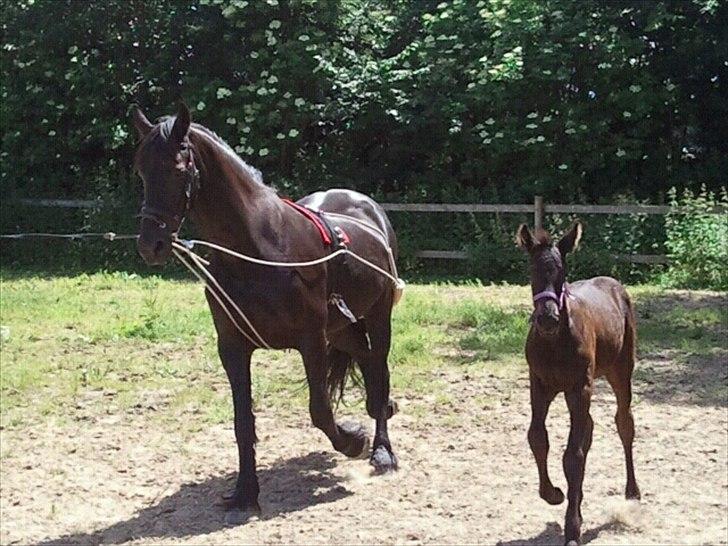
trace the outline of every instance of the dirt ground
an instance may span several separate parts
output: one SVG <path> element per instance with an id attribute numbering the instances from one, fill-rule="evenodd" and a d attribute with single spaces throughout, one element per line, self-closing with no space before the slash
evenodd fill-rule
<path id="1" fill-rule="evenodd" d="M 51 426 L 41 429 L 3 431 L 2 495 L 0 508 L 2 544 L 64 544 L 399 543 L 497 543 L 506 545 L 561 543 L 565 505 L 552 508 L 538 498 L 535 467 L 526 440 L 529 411 L 525 372 L 510 380 L 490 376 L 474 377 L 453 373 L 449 379 L 456 410 L 429 426 L 427 417 L 407 415 L 411 400 L 400 399 L 400 412 L 391 422 L 391 436 L 402 466 L 394 476 L 372 477 L 366 460 L 348 460 L 333 451 L 322 434 L 310 426 L 305 414 L 283 416 L 264 410 L 258 414 L 258 453 L 262 516 L 239 526 L 226 526 L 219 496 L 233 482 L 236 463 L 232 426 L 214 426 L 197 433 L 164 433 L 150 428 L 143 412 L 89 416 L 60 431 Z M 595 544 L 718 544 L 728 542 L 728 417 L 723 389 L 708 388 L 727 381 L 725 360 L 720 358 L 698 373 L 659 355 L 641 362 L 634 409 L 638 437 L 635 448 L 636 474 L 644 497 L 640 504 L 623 501 L 625 478 L 623 453 L 613 420 L 614 400 L 607 384 L 600 381 L 593 405 L 595 430 L 584 487 L 584 542 Z M 569 423 L 562 397 L 555 400 L 548 423 L 552 446 L 550 464 L 553 483 L 566 488 L 560 461 Z"/>

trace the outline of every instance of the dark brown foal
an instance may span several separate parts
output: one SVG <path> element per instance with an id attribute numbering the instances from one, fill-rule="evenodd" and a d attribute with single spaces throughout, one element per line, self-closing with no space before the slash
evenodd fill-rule
<path id="1" fill-rule="evenodd" d="M 557 393 L 564 392 L 571 419 L 568 445 L 563 458 L 563 466 L 568 484 L 568 504 L 565 522 L 565 542 L 570 545 L 580 542 L 582 517 L 581 513 L 582 487 L 586 459 L 592 440 L 593 422 L 589 411 L 595 378 L 605 376 L 617 398 L 616 424 L 624 449 L 627 473 L 626 495 L 627 499 L 640 499 L 640 493 L 635 479 L 632 455 L 634 425 L 631 409 L 631 377 L 634 366 L 636 334 L 633 308 L 625 288 L 612 277 L 597 277 L 567 285 L 565 256 L 577 247 L 582 233 L 582 225 L 577 221 L 558 243 L 554 244 L 543 229 L 532 233 L 524 223 L 518 230 L 515 242 L 530 255 L 531 276 L 534 310 L 525 349 L 529 368 L 532 416 L 528 439 L 538 467 L 540 496 L 550 504 L 560 504 L 564 499 L 564 493 L 552 484 L 547 472 L 548 438 L 545 423 L 549 407 Z"/>

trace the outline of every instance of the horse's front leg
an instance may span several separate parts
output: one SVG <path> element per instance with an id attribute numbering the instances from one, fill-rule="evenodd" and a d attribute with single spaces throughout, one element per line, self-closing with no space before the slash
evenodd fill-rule
<path id="1" fill-rule="evenodd" d="M 349 457 L 358 457 L 368 446 L 369 441 L 366 432 L 360 424 L 348 422 L 339 424 L 335 422 L 327 387 L 327 345 L 324 331 L 312 333 L 306 336 L 300 348 L 303 359 L 309 390 L 309 406 L 310 414 L 313 425 L 323 431 L 327 436 L 336 450 Z"/>
<path id="2" fill-rule="evenodd" d="M 568 546 L 580 544 L 582 518 L 581 511 L 581 505 L 583 498 L 582 484 L 584 476 L 586 457 L 591 444 L 593 422 L 589 412 L 592 392 L 592 385 L 588 383 L 579 386 L 567 392 L 565 396 L 571 419 L 571 425 L 567 448 L 563 458 L 563 465 L 568 484 L 568 504 L 565 521 L 565 541 Z"/>
<path id="3" fill-rule="evenodd" d="M 237 523 L 245 519 L 245 512 L 260 513 L 260 508 L 258 503 L 259 487 L 256 471 L 255 448 L 256 439 L 255 428 L 255 419 L 252 409 L 251 383 L 250 368 L 252 350 L 243 343 L 232 343 L 228 340 L 218 342 L 218 351 L 231 386 L 234 410 L 234 427 L 239 459 L 239 472 L 234 491 L 224 495 L 226 507 L 230 512 L 225 519 L 231 523 Z"/>
<path id="4" fill-rule="evenodd" d="M 532 417 L 528 433 L 528 441 L 536 462 L 539 476 L 539 495 L 548 503 L 554 505 L 562 503 L 564 499 L 564 495 L 560 488 L 554 487 L 549 477 L 547 463 L 549 448 L 548 434 L 545 424 L 550 405 L 555 395 L 553 391 L 547 389 L 538 377 L 530 373 L 530 390 Z"/>

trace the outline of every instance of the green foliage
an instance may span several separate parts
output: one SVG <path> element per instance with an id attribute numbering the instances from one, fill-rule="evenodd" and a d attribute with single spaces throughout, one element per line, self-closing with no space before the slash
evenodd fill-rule
<path id="1" fill-rule="evenodd" d="M 1 205 L 1 231 L 38 230 L 40 222 L 55 231 L 123 231 L 134 228 L 132 216 L 139 203 L 139 183 L 131 173 L 135 138 L 129 122 L 129 106 L 138 102 L 151 117 L 171 113 L 179 97 L 193 108 L 193 118 L 216 131 L 283 193 L 298 196 L 319 189 L 343 185 L 391 201 L 530 202 L 535 192 L 552 202 L 612 202 L 620 195 L 663 203 L 668 187 L 689 188 L 691 180 L 702 180 L 716 192 L 728 167 L 728 108 L 721 71 L 728 54 L 724 6 L 714 0 L 667 1 L 467 0 L 150 0 L 139 4 L 121 0 L 88 1 L 82 10 L 74 0 L 18 0 L 2 4 L 3 34 L 0 62 L 1 180 L 4 197 L 100 198 L 121 208 L 99 207 L 80 218 L 76 211 L 38 219 L 33 211 Z M 402 233 L 404 259 L 426 232 L 445 249 L 462 240 L 476 262 L 493 261 L 491 278 L 513 278 L 518 264 L 510 244 L 510 225 L 497 220 L 415 218 L 407 225 L 394 223 Z M 77 266 L 114 267 L 131 260 L 131 245 L 67 245 L 62 253 Z M 12 261 L 33 262 L 56 249 L 26 250 L 27 243 L 3 243 L 4 255 Z M 635 224 L 653 232 L 648 220 L 629 219 L 604 226 L 604 238 Z M 599 247 L 661 245 L 663 240 L 636 237 L 631 240 L 613 241 Z M 446 220 L 453 231 L 435 233 L 435 225 Z"/>
<path id="2" fill-rule="evenodd" d="M 727 48 L 718 4 L 698 1 L 652 3 L 509 0 L 470 1 L 338 0 L 315 2 L 308 0 L 151 0 L 140 5 L 118 0 L 89 2 L 82 11 L 72 0 L 20 0 L 3 4 L 2 106 L 3 154 L 1 180 L 13 193 L 59 197 L 96 195 L 95 178 L 113 180 L 120 195 L 128 193 L 134 137 L 128 121 L 129 105 L 139 102 L 152 116 L 170 113 L 175 99 L 182 96 L 194 109 L 194 117 L 215 130 L 281 189 L 296 194 L 335 184 L 417 198 L 435 199 L 467 190 L 496 201 L 529 198 L 535 191 L 559 201 L 605 197 L 627 191 L 653 198 L 688 172 L 712 183 L 725 163 L 725 108 L 719 75 Z"/>
<path id="3" fill-rule="evenodd" d="M 703 187 L 695 194 L 687 188 L 681 194 L 673 188 L 670 192 L 670 201 L 672 206 L 682 209 L 669 215 L 666 222 L 667 238 L 665 245 L 668 250 L 671 265 L 662 278 L 669 286 L 691 288 L 728 289 L 728 212 L 728 194 L 725 187 L 717 195 Z M 724 207 L 724 214 L 710 214 L 717 207 Z"/>

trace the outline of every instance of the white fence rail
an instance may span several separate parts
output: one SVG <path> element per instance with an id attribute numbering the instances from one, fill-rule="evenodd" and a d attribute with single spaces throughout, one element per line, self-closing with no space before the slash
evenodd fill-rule
<path id="1" fill-rule="evenodd" d="M 573 214 L 639 214 L 662 215 L 681 211 L 684 209 L 661 205 L 633 205 L 629 204 L 615 205 L 545 204 L 540 196 L 535 196 L 533 204 L 472 204 L 450 203 L 382 203 L 382 207 L 388 211 L 424 213 L 534 213 L 534 226 L 542 227 L 545 214 L 550 213 Z M 96 200 L 64 199 L 17 199 L 20 204 L 31 206 L 69 208 L 95 208 L 103 206 L 103 202 Z M 415 257 L 427 259 L 466 260 L 469 254 L 460 250 L 421 250 L 415 253 Z M 667 256 L 634 254 L 632 255 L 615 255 L 614 258 L 618 260 L 644 264 L 664 264 L 669 262 Z M 726 209 L 719 207 L 709 211 L 713 214 L 726 214 Z"/>

